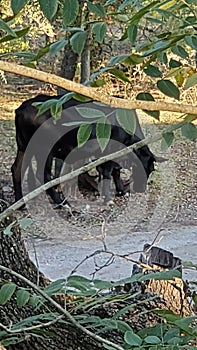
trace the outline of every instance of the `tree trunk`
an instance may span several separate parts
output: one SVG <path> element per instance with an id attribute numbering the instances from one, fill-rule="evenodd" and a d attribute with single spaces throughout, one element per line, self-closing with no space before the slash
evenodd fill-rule
<path id="1" fill-rule="evenodd" d="M 72 49 L 70 44 L 69 44 L 65 46 L 64 53 L 61 66 L 60 76 L 69 80 L 73 80 L 73 79 L 75 75 L 78 59 L 78 54 L 74 53 Z M 67 93 L 68 91 L 65 90 L 59 87 L 58 87 L 57 91 L 59 96 L 60 95 Z"/>
<path id="2" fill-rule="evenodd" d="M 87 81 L 89 81 L 90 77 L 90 53 L 89 38 L 87 38 L 86 41 L 84 49 L 81 56 L 81 81 L 79 82 L 83 83 Z"/>
<path id="3" fill-rule="evenodd" d="M 81 350 L 89 350 L 104 349 L 101 345 L 94 340 L 86 336 L 82 332 L 72 325 L 68 323 L 66 324 L 56 323 L 56 324 L 45 328 L 46 335 L 42 334 L 37 337 L 30 334 L 22 334 L 23 341 L 17 344 L 10 345 L 6 348 L 10 350 L 56 350 L 72 350 L 76 349 Z M 14 226 L 12 230 L 13 232 L 11 236 L 6 235 L 1 231 L 6 227 L 7 227 L 14 218 L 10 218 L 3 221 L 0 225 L 1 230 L 0 235 L 0 265 L 7 267 L 22 275 L 34 283 L 39 284 L 40 288 L 46 286 L 49 282 L 42 273 L 38 272 L 37 268 L 31 260 L 30 260 L 23 241 L 20 230 L 18 225 Z M 12 296 L 11 300 L 4 305 L 0 305 L 0 323 L 7 327 L 33 315 L 57 311 L 49 305 L 38 309 L 31 307 L 29 303 L 22 307 L 18 307 L 14 298 Z M 11 281 L 20 287 L 29 287 L 17 278 L 0 270 L 0 284 L 4 281 Z M 0 331 L 2 330 L 0 325 Z"/>

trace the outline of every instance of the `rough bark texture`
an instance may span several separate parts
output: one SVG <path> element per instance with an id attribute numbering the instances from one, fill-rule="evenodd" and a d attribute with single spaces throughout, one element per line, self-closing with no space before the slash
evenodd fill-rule
<path id="1" fill-rule="evenodd" d="M 58 323 L 49 327 L 45 330 L 50 332 L 50 335 L 39 337 L 32 336 L 28 334 L 24 334 L 24 341 L 20 343 L 8 346 L 8 350 L 27 350 L 62 349 L 72 350 L 77 349 L 81 350 L 90 349 L 94 350 L 102 348 L 97 342 L 87 337 L 70 324 L 62 324 Z M 1 231 L 14 219 L 10 217 L 1 222 L 0 245 L 0 265 L 10 268 L 19 273 L 37 285 L 39 275 L 39 286 L 44 287 L 48 282 L 40 272 L 39 274 L 35 265 L 31 261 L 26 250 L 23 239 L 22 240 L 20 229 L 17 225 L 13 228 L 13 233 L 11 236 L 7 236 Z M 9 326 L 11 322 L 16 323 L 27 317 L 37 314 L 56 311 L 51 306 L 43 307 L 36 311 L 28 304 L 21 308 L 18 307 L 14 298 L 12 298 L 10 302 L 7 302 L 5 306 L 0 306 L 0 323 L 6 326 Z M 28 287 L 18 279 L 0 270 L 0 281 L 11 280 L 19 286 L 22 287 Z"/>
<path id="2" fill-rule="evenodd" d="M 89 80 L 90 78 L 90 52 L 89 39 L 87 39 L 85 45 L 84 49 L 81 56 L 81 81 L 79 82 L 83 83 Z"/>
<path id="3" fill-rule="evenodd" d="M 63 58 L 61 66 L 60 76 L 69 80 L 73 80 L 73 79 L 75 75 L 78 59 L 78 54 L 74 53 L 72 49 L 70 44 L 69 44 L 65 46 Z M 67 93 L 68 91 L 59 87 L 57 88 L 58 95 L 61 95 Z"/>

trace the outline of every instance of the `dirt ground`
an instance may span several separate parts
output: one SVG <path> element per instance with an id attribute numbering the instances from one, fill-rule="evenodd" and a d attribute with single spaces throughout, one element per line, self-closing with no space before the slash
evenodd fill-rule
<path id="1" fill-rule="evenodd" d="M 131 193 L 127 198 L 115 198 L 113 206 L 107 206 L 103 204 L 101 198 L 93 195 L 85 197 L 78 191 L 76 180 L 72 182 L 72 189 L 69 183 L 68 199 L 71 205 L 71 213 L 65 208 L 57 210 L 45 194 L 28 204 L 28 212 L 23 213 L 24 216 L 31 216 L 33 220 L 33 225 L 23 231 L 25 236 L 29 253 L 32 258 L 41 270 L 49 277 L 53 279 L 67 276 L 74 271 L 89 277 L 93 275 L 106 279 L 116 279 L 127 277 L 131 271 L 131 263 L 120 257 L 116 257 L 112 264 L 108 260 L 111 255 L 108 251 L 121 255 L 127 255 L 136 260 L 145 243 L 151 243 L 158 234 L 155 244 L 171 251 L 185 261 L 191 261 L 197 265 L 197 186 L 196 177 L 197 155 L 196 142 L 186 141 L 178 131 L 175 143 L 166 153 L 162 154 L 159 142 L 149 146 L 155 154 L 164 156 L 169 159 L 164 163 L 156 165 L 156 171 L 151 176 L 147 192 L 142 194 Z M 0 87 L 1 94 L 0 101 L 0 137 L 1 141 L 0 156 L 1 163 L 0 170 L 0 180 L 3 184 L 5 198 L 11 203 L 13 200 L 13 189 L 10 168 L 15 156 L 16 150 L 14 124 L 14 109 L 18 107 L 22 101 L 43 91 L 43 85 L 28 81 L 24 85 L 17 80 L 15 86 L 12 79 L 12 84 L 5 85 Z M 139 110 L 140 121 L 146 135 L 155 132 L 176 119 L 177 116 L 167 113 L 162 113 L 160 122 L 154 121 Z M 197 274 L 195 269 L 185 272 L 186 278 L 197 282 Z M 91 254 L 100 249 L 104 249 L 105 253 L 88 258 Z M 49 88 L 45 88 L 46 94 Z M 84 258 L 85 262 L 80 264 Z M 79 264 L 79 268 L 75 268 Z"/>

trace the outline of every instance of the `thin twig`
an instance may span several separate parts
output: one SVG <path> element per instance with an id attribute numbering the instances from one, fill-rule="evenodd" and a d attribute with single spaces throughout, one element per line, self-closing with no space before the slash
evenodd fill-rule
<path id="1" fill-rule="evenodd" d="M 103 249 L 99 249 L 101 250 L 96 250 L 96 251 L 88 255 L 79 262 L 71 272 L 70 275 L 76 273 L 77 269 L 88 260 L 95 257 L 97 255 L 102 254 L 106 254 L 111 256 L 108 261 L 104 264 L 103 264 L 101 268 L 99 266 L 99 270 L 100 270 L 105 267 L 109 265 L 112 258 L 113 260 L 117 257 L 118 258 L 124 259 L 132 263 L 139 264 L 140 264 L 140 262 L 129 257 L 129 255 L 132 253 L 126 254 L 121 254 L 115 253 L 109 250 Z M 91 274 L 94 275 L 95 273 L 95 272 Z M 141 253 L 143 252 L 141 251 L 140 251 Z M 97 270 L 96 272 L 98 272 Z"/>
<path id="2" fill-rule="evenodd" d="M 59 316 L 52 320 L 46 323 L 42 323 L 34 326 L 18 329 L 12 329 L 6 326 L 1 323 L 0 322 L 0 327 L 6 331 L 7 333 L 12 334 L 20 333 L 25 332 L 29 332 L 33 330 L 43 328 L 43 327 L 47 327 L 58 322 L 58 321 L 64 317 L 64 315 L 59 315 Z"/>

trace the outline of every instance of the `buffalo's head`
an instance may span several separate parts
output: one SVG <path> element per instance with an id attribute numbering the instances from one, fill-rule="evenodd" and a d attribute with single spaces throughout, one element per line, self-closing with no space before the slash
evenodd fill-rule
<path id="1" fill-rule="evenodd" d="M 145 192 L 147 187 L 147 182 L 150 175 L 154 170 L 155 168 L 155 162 L 159 162 L 161 163 L 165 161 L 167 161 L 167 159 L 160 157 L 155 156 L 150 150 L 147 146 L 145 146 L 134 151 L 134 158 L 132 162 L 133 178 L 133 191 L 136 192 Z"/>

